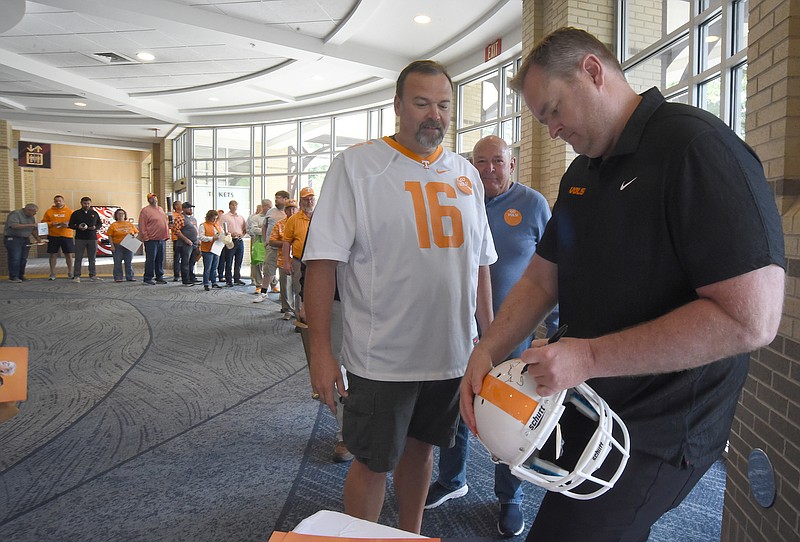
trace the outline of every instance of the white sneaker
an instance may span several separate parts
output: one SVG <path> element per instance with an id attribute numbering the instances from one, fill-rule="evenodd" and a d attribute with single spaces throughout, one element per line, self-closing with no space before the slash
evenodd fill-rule
<path id="1" fill-rule="evenodd" d="M 56 275 L 54 274 L 50 274 L 49 276 L 49 280 L 51 281 L 55 281 L 56 279 Z"/>
<path id="2" fill-rule="evenodd" d="M 95 282 L 102 282 L 105 280 L 100 277 L 94 276 L 95 277 L 90 277 L 90 281 Z"/>
<path id="3" fill-rule="evenodd" d="M 254 298 L 253 303 L 260 303 L 266 300 L 268 296 L 266 295 L 268 294 L 259 294 L 259 295 L 255 300 Z"/>
<path id="4" fill-rule="evenodd" d="M 80 282 L 80 277 L 74 277 L 72 280 L 73 283 L 80 283 L 81 281 Z"/>

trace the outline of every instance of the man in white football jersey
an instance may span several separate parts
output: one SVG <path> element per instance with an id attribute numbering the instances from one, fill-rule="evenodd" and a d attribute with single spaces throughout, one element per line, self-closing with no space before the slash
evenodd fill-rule
<path id="1" fill-rule="evenodd" d="M 344 509 L 353 516 L 377 522 L 383 505 L 387 472 L 392 471 L 401 529 L 419 533 L 433 460 L 433 446 L 452 446 L 458 418 L 458 386 L 477 335 L 476 316 L 483 328 L 493 319 L 488 266 L 497 259 L 485 211 L 483 186 L 472 164 L 440 146 L 451 118 L 452 82 L 441 64 L 418 60 L 405 68 L 398 77 L 394 107 L 400 123 L 396 135 L 359 144 L 336 156 L 325 179 L 306 242 L 303 260 L 307 263 L 306 306 L 311 344 L 311 377 L 314 396 L 335 410 L 335 388 L 341 392 L 345 408 L 343 424 L 344 442 L 354 456 L 344 487 Z M 344 332 L 341 360 L 347 370 L 347 391 L 330 340 L 330 311 L 336 282 L 342 301 Z"/>

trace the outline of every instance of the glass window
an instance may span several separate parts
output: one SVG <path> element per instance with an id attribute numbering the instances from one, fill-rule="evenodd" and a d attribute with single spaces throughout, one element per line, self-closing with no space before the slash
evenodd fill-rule
<path id="1" fill-rule="evenodd" d="M 192 203 L 196 206 L 195 213 L 199 222 L 204 221 L 205 212 L 211 209 L 218 209 L 215 202 L 213 183 L 213 178 L 209 177 L 194 178 L 193 187 Z"/>
<path id="2" fill-rule="evenodd" d="M 192 131 L 193 147 L 192 155 L 194 159 L 201 158 L 213 158 L 213 129 L 196 129 Z"/>
<path id="3" fill-rule="evenodd" d="M 357 143 L 365 142 L 368 138 L 368 113 L 366 111 L 344 116 L 338 116 L 334 118 L 334 122 L 336 142 L 336 151 L 341 151 Z"/>
<path id="4" fill-rule="evenodd" d="M 300 149 L 302 153 L 329 152 L 331 148 L 331 119 L 328 118 L 300 122 L 301 134 L 301 144 Z"/>
<path id="5" fill-rule="evenodd" d="M 267 156 L 296 154 L 298 142 L 298 124 L 294 121 L 293 123 L 266 125 L 265 130 L 266 154 Z"/>
<path id="6" fill-rule="evenodd" d="M 235 128 L 221 128 L 217 129 L 217 158 L 232 158 L 249 157 L 252 155 L 251 150 L 251 127 L 239 127 Z"/>
<path id="7" fill-rule="evenodd" d="M 495 119 L 499 116 L 498 101 L 500 89 L 498 72 L 496 70 L 479 78 L 459 86 L 459 106 L 461 113 L 461 126 L 466 127 Z"/>
<path id="8" fill-rule="evenodd" d="M 517 93 L 510 88 L 510 83 L 516 73 L 515 64 L 511 64 L 503 67 L 504 91 L 504 98 L 502 115 L 505 116 L 520 110 L 519 99 L 520 99 Z"/>
<path id="9" fill-rule="evenodd" d="M 733 110 L 732 117 L 733 123 L 732 127 L 737 134 L 744 140 L 745 134 L 746 104 L 747 94 L 747 64 L 738 66 L 732 70 L 733 91 L 732 94 L 732 106 Z"/>
<path id="10" fill-rule="evenodd" d="M 469 154 L 477 140 L 487 135 L 501 135 L 509 144 L 516 143 L 519 139 L 519 131 L 521 112 L 521 98 L 507 86 L 515 73 L 521 59 L 517 58 L 463 83 L 458 84 L 458 93 L 456 139 L 456 152 L 465 155 Z"/>
<path id="11" fill-rule="evenodd" d="M 294 194 L 298 193 L 297 186 L 299 179 L 297 175 L 286 173 L 278 175 L 265 176 L 265 193 L 268 197 L 272 198 L 277 191 L 282 190 L 288 191 L 290 194 Z"/>
<path id="12" fill-rule="evenodd" d="M 732 127 L 740 136 L 744 135 L 745 95 L 742 90 L 746 83 L 746 49 L 748 35 L 747 0 L 685 0 L 685 9 L 679 9 L 676 2 L 666 0 L 661 4 L 670 12 L 682 14 L 674 22 L 685 21 L 674 26 L 674 31 L 647 41 L 647 51 L 634 57 L 641 49 L 632 48 L 643 30 L 632 23 L 637 21 L 630 9 L 635 6 L 640 14 L 647 3 L 643 0 L 622 1 L 618 4 L 623 12 L 622 43 L 628 44 L 624 52 L 627 57 L 622 64 L 627 77 L 633 87 L 640 92 L 656 85 L 668 99 L 701 107 L 718 116 Z"/>
<path id="13" fill-rule="evenodd" d="M 247 177 L 221 177 L 217 179 L 217 184 L 216 195 L 218 208 L 228 211 L 228 203 L 232 200 L 236 200 L 238 204 L 237 213 L 247 218 L 251 213 L 250 200 L 250 189 L 251 179 L 248 175 Z"/>
<path id="14" fill-rule="evenodd" d="M 732 35 L 733 41 L 733 54 L 746 49 L 748 42 L 749 3 L 747 0 L 742 0 L 734 2 L 733 17 L 734 18 Z"/>
<path id="15" fill-rule="evenodd" d="M 716 77 L 700 85 L 699 89 L 700 93 L 700 107 L 714 114 L 719 117 L 721 115 L 720 98 L 720 77 Z"/>
<path id="16" fill-rule="evenodd" d="M 303 173 L 314 172 L 327 172 L 330 164 L 331 158 L 329 154 L 317 154 L 313 155 L 304 155 L 301 160 Z"/>
<path id="17" fill-rule="evenodd" d="M 718 65 L 721 60 L 722 38 L 722 16 L 718 15 L 705 24 L 701 26 L 700 30 L 701 34 L 701 65 L 700 70 L 703 71 Z"/>
<path id="18" fill-rule="evenodd" d="M 643 0 L 627 0 L 619 3 L 622 7 L 623 28 L 625 48 L 623 55 L 623 59 L 627 60 L 656 43 L 685 24 L 690 21 L 690 10 L 691 0 L 667 0 L 663 1 Z"/>
<path id="19" fill-rule="evenodd" d="M 684 38 L 649 57 L 626 71 L 626 78 L 634 89 L 639 93 L 655 86 L 663 91 L 677 85 L 687 84 L 690 66 L 689 45 L 689 38 Z"/>
<path id="20" fill-rule="evenodd" d="M 381 130 L 380 137 L 392 135 L 396 132 L 396 117 L 393 106 L 389 106 L 381 109 Z"/>
<path id="21" fill-rule="evenodd" d="M 186 133 L 192 142 L 191 151 L 184 153 L 191 167 L 190 185 L 193 191 L 191 196 L 198 206 L 227 210 L 228 202 L 232 199 L 238 200 L 240 213 L 248 217 L 255 205 L 253 199 L 271 198 L 277 190 L 286 190 L 296 198 L 302 186 L 320 187 L 335 153 L 367 138 L 391 134 L 395 132 L 395 117 L 392 104 L 344 115 L 262 125 L 189 129 Z M 336 137 L 336 148 L 332 146 L 334 133 Z M 175 155 L 180 154 L 176 142 Z"/>

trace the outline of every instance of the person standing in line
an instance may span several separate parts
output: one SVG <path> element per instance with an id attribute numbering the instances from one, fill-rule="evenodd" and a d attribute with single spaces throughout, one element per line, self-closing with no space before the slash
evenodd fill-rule
<path id="1" fill-rule="evenodd" d="M 335 413 L 337 391 L 344 400 L 343 439 L 353 457 L 344 486 L 344 513 L 377 522 L 383 505 L 388 471 L 392 472 L 401 529 L 419 534 L 433 463 L 433 446 L 453 446 L 458 419 L 458 389 L 469 355 L 478 336 L 476 317 L 482 328 L 488 327 L 492 314 L 488 266 L 496 260 L 478 173 L 466 160 L 440 146 L 451 119 L 452 82 L 443 65 L 432 61 L 415 61 L 402 70 L 397 82 L 394 106 L 400 125 L 397 134 L 350 147 L 335 157 L 326 176 L 302 257 L 306 264 L 305 305 L 310 340 L 312 393 Z M 336 285 L 341 298 L 344 326 L 341 360 L 347 371 L 347 389 L 330 338 L 332 308 Z"/>
<path id="2" fill-rule="evenodd" d="M 266 299 L 269 292 L 278 293 L 279 291 L 275 277 L 276 271 L 279 267 L 278 261 L 282 250 L 282 244 L 274 246 L 270 239 L 274 225 L 288 216 L 284 211 L 287 203 L 290 199 L 290 195 L 286 190 L 282 190 L 275 193 L 275 206 L 268 211 L 266 215 L 262 231 L 262 237 L 265 241 L 266 247 L 266 253 L 263 268 L 263 277 L 261 282 L 260 295 L 254 302 L 258 303 L 262 302 Z M 281 311 L 285 313 L 283 306 Z"/>
<path id="3" fill-rule="evenodd" d="M 180 281 L 181 258 L 181 254 L 176 245 L 178 239 L 176 227 L 179 220 L 182 216 L 182 201 L 174 201 L 172 205 L 172 215 L 167 217 L 170 219 L 170 236 L 173 246 L 173 282 L 177 282 Z"/>
<path id="4" fill-rule="evenodd" d="M 241 269 L 244 253 L 244 243 L 243 239 L 247 232 L 245 218 L 237 213 L 238 203 L 235 199 L 229 202 L 229 212 L 222 215 L 221 219 L 224 231 L 232 236 L 233 244 L 233 248 L 224 248 L 221 256 L 224 260 L 226 287 L 241 286 L 247 285 L 241 279 Z"/>
<path id="5" fill-rule="evenodd" d="M 132 268 L 133 252 L 121 244 L 125 237 L 130 236 L 134 236 L 138 233 L 138 229 L 128 219 L 126 211 L 120 207 L 114 213 L 115 222 L 109 225 L 106 233 L 111 243 L 111 249 L 113 260 L 113 274 L 115 282 L 123 282 L 123 278 L 130 282 L 135 281 L 133 267 Z"/>
<path id="6" fill-rule="evenodd" d="M 512 174 L 515 170 L 516 162 L 506 142 L 497 136 L 491 135 L 478 140 L 473 149 L 473 164 L 478 171 L 485 190 L 485 204 L 490 228 L 498 255 L 497 261 L 490 266 L 493 310 L 497 311 L 511 288 L 521 276 L 533 255 L 551 214 L 547 201 L 539 192 L 519 183 L 512 182 Z M 454 447 L 440 449 L 438 478 L 429 488 L 424 509 L 433 509 L 447 501 L 467 494 L 466 470 L 469 453 L 468 427 L 460 421 Z M 521 480 L 513 476 L 506 465 L 496 464 L 494 490 L 500 505 L 497 529 L 504 538 L 519 535 L 524 529 L 524 520 L 521 509 L 524 493 Z M 532 343 L 532 335 L 523 340 L 507 358 L 516 358 Z M 547 319 L 548 336 L 558 328 L 557 312 Z"/>
<path id="7" fill-rule="evenodd" d="M 56 195 L 53 200 L 54 204 L 44 213 L 42 221 L 48 225 L 48 248 L 50 273 L 49 277 L 51 281 L 56 279 L 56 268 L 59 249 L 63 253 L 67 269 L 68 278 L 73 278 L 73 257 L 75 250 L 73 230 L 69 228 L 69 220 L 73 211 L 66 206 L 64 196 Z"/>
<path id="8" fill-rule="evenodd" d="M 206 213 L 205 220 L 199 227 L 199 235 L 200 249 L 203 261 L 203 282 L 204 290 L 208 291 L 212 288 L 221 288 L 217 282 L 217 275 L 219 255 L 211 251 L 212 246 L 215 241 L 221 240 L 224 234 L 219 223 L 219 213 L 212 209 Z"/>
<path id="9" fill-rule="evenodd" d="M 21 209 L 13 211 L 7 216 L 4 228 L 4 241 L 7 252 L 9 275 L 9 282 L 18 283 L 29 280 L 24 276 L 30 247 L 30 237 L 33 236 L 37 243 L 40 242 L 35 216 L 38 211 L 38 206 L 32 203 L 28 203 Z"/>
<path id="10" fill-rule="evenodd" d="M 226 262 L 225 253 L 226 248 L 223 248 L 222 252 L 218 257 L 217 278 L 219 282 L 224 282 L 225 278 L 225 266 Z M 217 211 L 218 215 L 218 223 L 221 228 L 223 228 L 223 233 L 227 233 L 224 228 L 222 218 L 225 213 L 225 211 L 221 209 Z"/>
<path id="11" fill-rule="evenodd" d="M 148 285 L 167 284 L 163 276 L 164 272 L 165 244 L 170 235 L 169 221 L 166 213 L 158 204 L 158 196 L 151 192 L 147 197 L 148 204 L 140 211 L 138 227 L 140 240 L 144 242 L 145 260 L 145 267 L 143 279 L 143 283 Z"/>
<path id="12" fill-rule="evenodd" d="M 283 267 L 285 274 L 291 277 L 292 289 L 294 296 L 294 308 L 297 319 L 301 322 L 305 322 L 305 315 L 303 311 L 303 301 L 300 296 L 301 287 L 300 280 L 302 276 L 301 261 L 307 234 L 316 203 L 316 197 L 313 187 L 304 187 L 300 192 L 299 212 L 288 218 L 283 233 Z M 291 313 L 284 313 L 284 320 L 292 319 Z"/>
<path id="13" fill-rule="evenodd" d="M 778 332 L 784 296 L 785 258 L 781 219 L 758 157 L 727 125 L 711 113 L 684 104 L 667 102 L 656 87 L 638 95 L 627 81 L 615 55 L 594 36 L 577 28 L 561 28 L 548 35 L 526 56 L 510 86 L 523 97 L 534 118 L 547 127 L 551 137 L 566 140 L 578 154 L 562 178 L 552 216 L 532 260 L 471 355 L 461 387 L 461 412 L 471 431 L 476 431 L 473 401 L 488 371 L 529 335 L 558 301 L 561 323 L 569 326 L 566 336 L 551 344 L 539 339 L 521 357 L 541 397 L 587 382 L 625 423 L 630 434 L 630 459 L 611 490 L 591 500 L 576 500 L 556 492 L 546 493 L 526 540 L 531 542 L 647 540 L 653 523 L 682 500 L 724 451 L 739 397 L 748 372 L 749 352 L 769 344 Z M 562 416 L 562 462 L 572 465 L 591 437 L 591 430 Z"/>
<path id="14" fill-rule="evenodd" d="M 95 282 L 102 282 L 102 278 L 96 276 L 97 233 L 102 227 L 102 220 L 98 213 L 92 207 L 92 200 L 88 197 L 82 197 L 80 201 L 82 207 L 71 214 L 68 226 L 75 231 L 75 243 L 76 253 L 73 272 L 73 282 L 80 283 L 82 261 L 84 252 L 87 252 L 89 279 Z"/>
<path id="15" fill-rule="evenodd" d="M 194 251 L 197 244 L 198 244 L 199 232 L 197 221 L 193 214 L 194 205 L 188 202 L 183 202 L 182 207 L 183 211 L 180 222 L 181 226 L 176 231 L 177 238 L 176 246 L 180 254 L 181 262 L 181 277 L 183 286 L 194 286 L 194 268 L 195 262 Z"/>
<path id="16" fill-rule="evenodd" d="M 283 255 L 283 247 L 284 231 L 287 220 L 298 210 L 298 204 L 296 200 L 292 199 L 288 199 L 284 207 L 285 218 L 277 222 L 272 229 L 269 240 L 270 246 L 276 249 L 277 258 L 276 265 L 279 274 L 281 311 L 283 320 L 288 320 L 292 318 L 295 310 L 293 304 L 294 299 L 292 294 L 291 281 L 284 268 Z M 261 296 L 254 302 L 262 302 L 267 296 Z"/>
<path id="17" fill-rule="evenodd" d="M 263 198 L 261 204 L 257 205 L 256 212 L 249 216 L 246 222 L 246 229 L 251 241 L 251 256 L 250 265 L 251 281 L 255 288 L 255 294 L 260 294 L 260 285 L 262 281 L 262 274 L 264 261 L 256 261 L 255 257 L 259 250 L 264 249 L 264 254 L 266 251 L 264 246 L 265 242 L 262 232 L 267 213 L 272 209 L 273 205 L 271 200 Z"/>

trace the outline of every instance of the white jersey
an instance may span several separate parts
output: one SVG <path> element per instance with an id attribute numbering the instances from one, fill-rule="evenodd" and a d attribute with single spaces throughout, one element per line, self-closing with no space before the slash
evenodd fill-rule
<path id="1" fill-rule="evenodd" d="M 440 147 L 431 156 L 422 158 L 388 137 L 353 146 L 336 156 L 325 178 L 306 241 L 304 260 L 338 260 L 337 281 L 343 310 L 344 330 L 342 361 L 348 371 L 368 379 L 388 381 L 424 381 L 462 377 L 478 331 L 475 320 L 478 265 L 491 265 L 497 258 L 485 211 L 483 186 L 475 168 L 460 156 Z"/>

